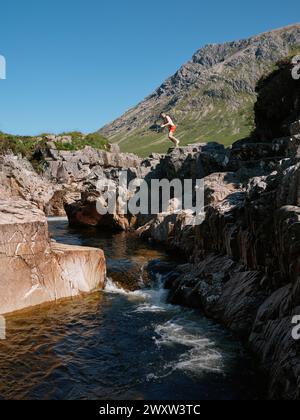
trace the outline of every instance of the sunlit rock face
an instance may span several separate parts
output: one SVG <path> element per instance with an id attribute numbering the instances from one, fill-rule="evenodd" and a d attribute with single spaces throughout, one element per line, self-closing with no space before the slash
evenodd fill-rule
<path id="1" fill-rule="evenodd" d="M 48 302 L 52 302 L 63 298 L 72 297 L 104 287 L 106 275 L 106 265 L 103 251 L 98 249 L 63 245 L 52 242 L 49 237 L 47 220 L 45 214 L 29 203 L 22 200 L 5 199 L 0 201 L 0 313 L 4 314 Z"/>

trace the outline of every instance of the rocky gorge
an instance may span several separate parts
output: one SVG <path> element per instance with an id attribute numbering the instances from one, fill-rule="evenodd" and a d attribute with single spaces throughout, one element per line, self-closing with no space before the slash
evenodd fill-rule
<path id="1" fill-rule="evenodd" d="M 207 316 L 222 324 L 239 336 L 258 359 L 268 376 L 268 396 L 272 399 L 300 399 L 300 342 L 292 339 L 292 317 L 300 313 L 300 110 L 300 84 L 290 77 L 290 64 L 282 63 L 279 69 L 259 84 L 256 108 L 256 128 L 251 137 L 237 141 L 229 149 L 217 143 L 194 144 L 171 150 L 165 155 L 154 154 L 145 160 L 133 154 L 122 154 L 115 145 L 110 151 L 97 150 L 90 147 L 77 151 L 60 151 L 51 140 L 39 151 L 40 169 L 38 174 L 26 159 L 8 154 L 0 158 L 0 188 L 1 198 L 0 213 L 1 251 L 0 284 L 1 296 L 0 313 L 5 313 L 46 302 L 74 296 L 98 288 L 103 288 L 105 283 L 105 260 L 102 250 L 58 245 L 49 238 L 46 216 L 68 215 L 70 225 L 131 232 L 144 239 L 160 244 L 185 260 L 167 269 L 158 262 L 149 264 L 149 273 L 153 264 L 163 276 L 169 302 L 198 309 Z M 140 177 L 150 183 L 152 179 L 204 179 L 205 219 L 198 227 L 190 223 L 192 214 L 187 210 L 175 213 L 170 204 L 170 211 L 154 215 L 136 215 L 116 213 L 104 216 L 97 213 L 97 204 L 104 192 L 99 187 L 99 180 L 109 180 L 118 188 L 119 171 L 125 171 L 129 181 Z M 126 288 L 126 277 L 122 285 Z"/>
<path id="2" fill-rule="evenodd" d="M 9 155 L 0 157 L 0 194 L 1 198 L 0 207 L 0 230 L 1 234 L 0 255 L 1 260 L 0 271 L 0 288 L 1 292 L 0 307 L 0 313 L 5 314 L 49 302 L 55 302 L 61 299 L 74 297 L 99 288 L 103 288 L 106 280 L 106 265 L 103 250 L 58 244 L 52 241 L 49 235 L 46 215 L 58 215 L 65 214 L 61 202 L 62 189 L 36 173 L 31 164 L 20 156 Z"/>

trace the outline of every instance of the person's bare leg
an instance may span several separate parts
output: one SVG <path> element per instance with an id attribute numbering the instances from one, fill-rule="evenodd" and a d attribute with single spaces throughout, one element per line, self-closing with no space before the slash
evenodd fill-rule
<path id="1" fill-rule="evenodd" d="M 177 147 L 178 147 L 180 143 L 181 142 L 177 139 L 171 134 L 170 133 L 169 138 L 174 144 L 176 148 Z"/>

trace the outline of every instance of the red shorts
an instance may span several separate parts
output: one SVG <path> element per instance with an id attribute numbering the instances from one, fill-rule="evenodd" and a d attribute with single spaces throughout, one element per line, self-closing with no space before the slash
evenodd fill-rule
<path id="1" fill-rule="evenodd" d="M 177 129 L 177 128 L 174 124 L 174 126 L 169 127 L 169 133 L 173 135 L 176 131 Z"/>

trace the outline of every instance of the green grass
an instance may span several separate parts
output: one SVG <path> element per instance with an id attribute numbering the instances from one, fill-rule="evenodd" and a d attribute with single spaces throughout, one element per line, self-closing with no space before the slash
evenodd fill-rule
<path id="1" fill-rule="evenodd" d="M 165 104 L 165 110 L 175 117 L 178 128 L 176 135 L 183 145 L 201 142 L 208 142 L 215 141 L 228 146 L 240 139 L 250 136 L 255 127 L 254 114 L 254 105 L 257 99 L 255 93 L 248 93 L 239 91 L 233 81 L 243 79 L 243 72 L 247 74 L 247 82 L 254 87 L 258 77 L 267 77 L 282 65 L 280 61 L 276 62 L 270 60 L 262 63 L 258 62 L 253 72 L 242 63 L 235 67 L 227 67 L 223 69 L 223 78 L 217 78 L 202 86 L 189 90 L 187 94 L 178 101 L 176 105 Z M 141 156 L 146 156 L 153 152 L 164 153 L 173 145 L 168 139 L 168 134 L 156 134 L 149 131 L 145 127 L 126 132 L 126 125 L 124 130 L 112 137 L 112 141 L 118 143 L 122 151 L 136 153 Z M 294 56 L 300 53 L 300 44 L 291 47 L 285 60 L 290 60 Z M 150 109 L 148 113 L 149 119 L 154 118 L 155 111 Z M 161 102 L 160 107 L 164 106 Z"/>
<path id="2" fill-rule="evenodd" d="M 104 150 L 108 150 L 108 141 L 102 136 L 98 133 L 93 133 L 83 137 L 82 133 L 76 132 L 70 133 L 64 133 L 60 135 L 66 136 L 67 135 L 72 137 L 72 142 L 65 144 L 60 143 L 62 142 L 56 142 L 55 144 L 58 150 L 65 150 L 72 151 L 81 150 L 88 146 L 92 147 L 96 149 Z"/>
<path id="3" fill-rule="evenodd" d="M 289 58 L 292 58 L 297 55 L 300 54 L 300 44 L 299 44 L 297 45 L 296 45 L 291 48 L 290 49 Z"/>
<path id="4" fill-rule="evenodd" d="M 40 136 L 35 137 L 27 136 L 18 136 L 2 133 L 0 131 L 0 154 L 11 152 L 15 154 L 19 154 L 29 159 L 32 157 L 37 147 L 45 147 L 48 140 L 44 137 L 50 134 L 43 134 Z M 90 146 L 97 149 L 106 150 L 108 149 L 108 141 L 104 137 L 97 133 L 93 133 L 86 136 L 78 132 L 71 133 L 64 133 L 60 135 L 67 135 L 72 137 L 72 142 L 65 144 L 57 141 L 55 144 L 58 150 L 80 150 L 87 146 Z"/>
<path id="5" fill-rule="evenodd" d="M 254 125 L 254 114 L 253 107 L 255 100 L 255 96 L 247 95 L 240 99 L 243 104 L 239 109 L 233 109 L 226 106 L 226 102 L 222 100 L 213 100 L 213 109 L 206 116 L 200 117 L 191 112 L 188 117 L 184 117 L 180 118 L 179 113 L 176 119 L 178 124 L 178 130 L 176 134 L 183 146 L 194 143 L 212 142 L 213 141 L 218 142 L 227 146 L 240 139 L 246 137 L 253 131 Z M 113 140 L 119 142 L 122 152 L 133 152 L 143 157 L 145 157 L 152 153 L 165 153 L 173 145 L 168 138 L 168 134 L 167 130 L 163 133 L 156 134 L 150 131 L 141 130 L 135 131 L 133 135 L 123 139 L 121 135 Z"/>
<path id="6" fill-rule="evenodd" d="M 0 154 L 4 154 L 10 152 L 16 154 L 20 154 L 25 157 L 30 157 L 33 153 L 37 144 L 37 141 L 35 137 L 27 137 L 23 136 L 23 137 L 11 135 L 3 133 L 0 133 Z"/>
<path id="7" fill-rule="evenodd" d="M 38 172 L 42 167 L 43 163 L 40 159 L 36 161 L 35 152 L 39 149 L 44 149 L 48 140 L 45 138 L 50 134 L 43 134 L 36 137 L 11 135 L 0 132 L 0 155 L 3 154 L 12 153 L 16 155 L 21 155 L 29 160 Z M 97 133 L 93 133 L 86 136 L 78 132 L 72 132 L 70 133 L 64 133 L 60 135 L 67 135 L 72 137 L 72 141 L 70 143 L 64 144 L 60 142 L 56 142 L 55 144 L 58 150 L 72 151 L 81 150 L 87 146 L 102 150 L 108 150 L 108 142 L 104 137 Z"/>

